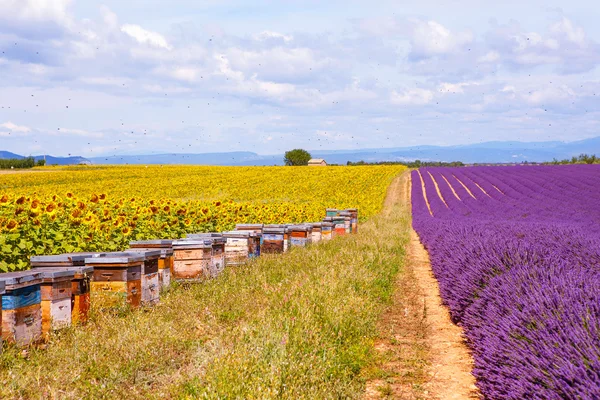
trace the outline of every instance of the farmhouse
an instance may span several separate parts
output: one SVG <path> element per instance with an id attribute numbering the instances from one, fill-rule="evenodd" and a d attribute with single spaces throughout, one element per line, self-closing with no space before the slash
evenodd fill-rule
<path id="1" fill-rule="evenodd" d="M 325 160 L 323 159 L 312 159 L 308 161 L 308 166 L 327 166 L 327 164 Z"/>

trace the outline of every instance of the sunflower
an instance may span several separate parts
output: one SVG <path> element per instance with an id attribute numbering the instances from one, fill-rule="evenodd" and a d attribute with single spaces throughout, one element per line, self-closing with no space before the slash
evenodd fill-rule
<path id="1" fill-rule="evenodd" d="M 9 220 L 5 227 L 8 231 L 15 231 L 19 226 L 18 222 L 12 219 L 10 220 Z"/>
<path id="2" fill-rule="evenodd" d="M 8 203 L 9 199 L 9 197 L 5 194 L 1 197 L 0 198 L 0 205 L 3 205 Z"/>

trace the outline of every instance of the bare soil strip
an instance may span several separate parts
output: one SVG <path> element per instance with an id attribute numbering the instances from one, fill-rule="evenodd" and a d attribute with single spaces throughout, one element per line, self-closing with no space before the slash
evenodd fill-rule
<path id="1" fill-rule="evenodd" d="M 484 194 L 491 198 L 491 196 L 476 182 L 471 179 L 470 179 Z"/>
<path id="2" fill-rule="evenodd" d="M 480 399 L 472 373 L 473 361 L 463 337 L 462 329 L 451 322 L 448 310 L 442 303 L 437 282 L 432 272 L 427 252 L 421 243 L 416 232 L 411 229 L 405 270 L 398 275 L 392 304 L 382 317 L 380 329 L 380 338 L 374 345 L 381 356 L 380 377 L 367 382 L 365 399 L 381 399 L 385 398 L 408 399 Z M 401 194 L 406 204 L 410 205 L 410 176 L 407 172 L 402 178 L 404 190 Z"/>
<path id="3" fill-rule="evenodd" d="M 435 179 L 432 174 L 428 171 L 428 173 L 431 178 L 433 182 L 437 193 L 442 202 L 445 204 L 446 208 L 448 208 L 448 205 L 445 200 L 440 190 L 436 180 Z"/>
<path id="4" fill-rule="evenodd" d="M 443 174 L 442 177 L 446 182 L 450 188 L 455 197 L 459 200 L 462 201 L 461 199 L 453 187 L 448 180 Z"/>
<path id="5" fill-rule="evenodd" d="M 493 187 L 499 192 L 504 195 L 506 194 L 499 189 L 499 188 L 492 184 Z"/>
<path id="6" fill-rule="evenodd" d="M 428 203 L 427 192 L 425 186 L 424 180 L 419 170 L 417 170 L 417 172 L 420 178 L 423 196 L 429 212 L 432 217 L 433 215 L 433 213 L 430 206 L 429 201 Z M 410 182 L 410 178 L 408 178 L 409 180 Z"/>
<path id="7" fill-rule="evenodd" d="M 474 195 L 463 182 L 459 179 L 453 174 L 453 176 L 463 187 L 469 194 L 473 199 L 477 199 Z"/>

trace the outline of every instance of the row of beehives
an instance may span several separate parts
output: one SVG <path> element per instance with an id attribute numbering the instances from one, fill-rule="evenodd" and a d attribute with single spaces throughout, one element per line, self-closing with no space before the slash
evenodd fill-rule
<path id="1" fill-rule="evenodd" d="M 356 209 L 344 210 L 327 209 L 327 216 L 323 222 L 293 225 L 238 224 L 233 232 L 188 234 L 185 239 L 165 240 L 131 241 L 129 249 L 121 252 L 92 252 L 30 257 L 32 270 L 0 274 L 0 296 L 2 300 L 1 321 L 1 336 L 6 342 L 27 345 L 48 337 L 50 332 L 73 324 L 86 322 L 91 302 L 97 303 L 100 308 L 127 305 L 134 308 L 158 304 L 161 291 L 169 286 L 172 278 L 178 281 L 199 281 L 217 276 L 225 266 L 239 265 L 262 254 L 274 254 L 286 252 L 290 246 L 304 246 L 308 244 L 331 239 L 335 236 L 357 232 L 358 213 Z"/>

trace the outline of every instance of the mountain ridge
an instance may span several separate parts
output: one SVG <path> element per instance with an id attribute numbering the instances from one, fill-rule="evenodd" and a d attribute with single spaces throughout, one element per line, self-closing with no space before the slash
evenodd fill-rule
<path id="1" fill-rule="evenodd" d="M 497 141 L 447 146 L 422 145 L 390 148 L 370 148 L 350 150 L 309 150 L 313 157 L 326 159 L 327 163 L 344 164 L 349 161 L 355 162 L 410 161 L 418 159 L 425 161 L 461 161 L 467 163 L 498 163 L 541 162 L 569 158 L 583 153 L 600 155 L 600 136 L 592 138 L 569 142 L 554 141 L 540 142 Z M 175 165 L 183 164 L 245 166 L 258 165 L 283 165 L 283 154 L 260 155 L 250 151 L 237 151 L 218 153 L 169 153 L 130 155 L 118 155 L 86 158 L 78 156 L 62 157 L 45 156 L 48 165 L 69 165 L 85 163 L 104 165 L 111 164 L 152 164 Z M 0 151 L 0 158 L 23 158 L 25 157 L 8 151 Z M 43 156 L 33 156 L 37 160 L 45 157 Z"/>

